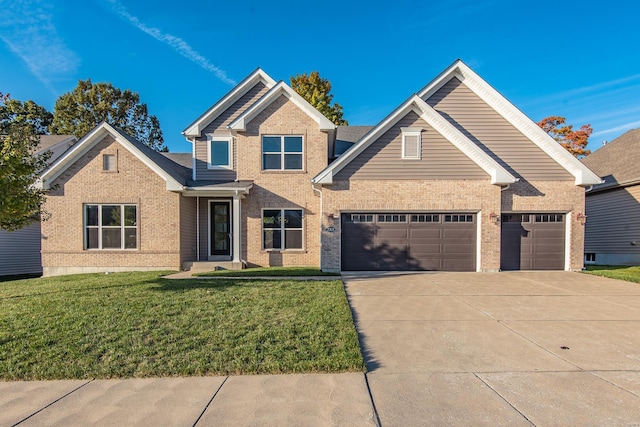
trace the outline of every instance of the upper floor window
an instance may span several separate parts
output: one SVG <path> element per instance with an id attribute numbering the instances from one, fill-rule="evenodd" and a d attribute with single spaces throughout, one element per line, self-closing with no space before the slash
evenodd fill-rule
<path id="1" fill-rule="evenodd" d="M 262 158 L 263 170 L 303 170 L 303 137 L 290 135 L 282 136 L 266 135 L 262 137 Z"/>
<path id="2" fill-rule="evenodd" d="M 85 249 L 137 249 L 137 209 L 136 205 L 128 205 L 114 204 L 110 205 L 94 204 L 84 205 L 84 233 Z"/>
<path id="3" fill-rule="evenodd" d="M 402 135 L 402 159 L 421 159 L 421 135 L 422 129 L 413 127 L 401 127 Z"/>
<path id="4" fill-rule="evenodd" d="M 232 138 L 228 137 L 222 137 L 208 136 L 208 168 L 211 169 L 223 168 L 230 169 L 232 168 Z"/>

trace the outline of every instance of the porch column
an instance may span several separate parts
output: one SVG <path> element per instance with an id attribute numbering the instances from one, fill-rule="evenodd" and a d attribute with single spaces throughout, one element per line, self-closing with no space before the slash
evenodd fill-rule
<path id="1" fill-rule="evenodd" d="M 232 217 L 233 218 L 232 225 L 232 235 L 233 239 L 232 248 L 232 262 L 240 262 L 241 260 L 241 216 L 241 206 L 240 199 L 239 195 L 233 196 Z"/>

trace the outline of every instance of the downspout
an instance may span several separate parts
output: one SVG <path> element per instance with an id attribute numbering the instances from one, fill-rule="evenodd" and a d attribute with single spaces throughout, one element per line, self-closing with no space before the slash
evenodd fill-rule
<path id="1" fill-rule="evenodd" d="M 322 234 L 323 228 L 322 224 L 324 211 L 323 213 L 323 194 L 321 189 L 316 188 L 315 183 L 312 182 L 312 188 L 314 192 L 317 192 L 320 198 L 320 213 L 319 218 L 320 224 L 319 222 L 320 228 L 320 239 L 319 264 L 321 270 L 322 268 Z"/>
<path id="2" fill-rule="evenodd" d="M 197 202 L 196 223 L 196 229 L 197 237 L 196 235 L 197 245 L 196 249 L 197 255 L 196 260 L 200 262 L 200 214 L 199 216 L 200 210 L 200 196 L 197 196 Z"/>

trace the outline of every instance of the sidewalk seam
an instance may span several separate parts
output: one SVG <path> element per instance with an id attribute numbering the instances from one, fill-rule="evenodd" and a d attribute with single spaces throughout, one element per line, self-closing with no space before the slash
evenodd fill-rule
<path id="1" fill-rule="evenodd" d="M 381 427 L 382 426 L 376 406 L 373 397 L 370 387 L 368 379 L 368 373 L 365 373 L 364 376 L 366 386 L 369 396 L 375 418 L 374 419 L 375 422 L 377 427 Z"/>
<path id="2" fill-rule="evenodd" d="M 94 381 L 94 379 L 91 379 L 65 394 L 57 399 L 56 399 L 40 409 L 31 414 L 25 418 L 14 424 L 11 426 L 13 427 L 17 426 L 22 423 L 48 408 L 49 407 L 60 401 L 73 393 Z"/>
<path id="3" fill-rule="evenodd" d="M 217 389 L 203 410 L 195 421 L 192 427 L 195 427 L 198 423 L 219 392 L 228 379 L 229 377 L 230 376 L 226 376 L 224 380 Z"/>

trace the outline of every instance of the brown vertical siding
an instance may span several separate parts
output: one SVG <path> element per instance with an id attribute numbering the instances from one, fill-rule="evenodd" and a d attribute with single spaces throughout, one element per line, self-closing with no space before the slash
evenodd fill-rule
<path id="1" fill-rule="evenodd" d="M 590 194 L 586 197 L 586 212 L 587 216 L 585 246 L 585 252 L 602 253 L 633 254 L 640 254 L 640 213 L 640 185 Z M 630 242 L 636 242 L 635 246 Z"/>
<path id="2" fill-rule="evenodd" d="M 197 229 L 196 224 L 196 198 L 190 197 L 180 197 L 180 246 L 181 264 L 185 262 L 196 260 L 196 250 L 197 240 L 196 233 Z"/>
<path id="3" fill-rule="evenodd" d="M 574 180 L 574 177 L 505 119 L 460 81 L 456 77 L 452 79 L 426 101 L 435 109 L 505 168 L 516 176 L 529 180 Z"/>
<path id="4" fill-rule="evenodd" d="M 233 145 L 233 170 L 211 170 L 207 169 L 207 134 L 225 135 L 230 136 L 231 134 L 227 126 L 269 90 L 263 83 L 259 82 L 250 90 L 204 129 L 201 137 L 196 139 L 195 144 L 195 155 L 196 179 L 201 180 L 232 181 L 236 178 L 237 164 L 237 148 L 235 142 Z"/>
<path id="5" fill-rule="evenodd" d="M 395 125 L 374 142 L 362 153 L 336 175 L 336 180 L 353 179 L 376 180 L 385 179 L 488 179 L 488 174 L 450 142 L 422 119 L 415 112 L 411 111 Z M 418 127 L 423 128 L 421 160 L 402 159 L 402 127 Z"/>

